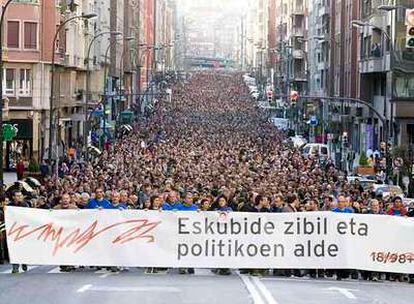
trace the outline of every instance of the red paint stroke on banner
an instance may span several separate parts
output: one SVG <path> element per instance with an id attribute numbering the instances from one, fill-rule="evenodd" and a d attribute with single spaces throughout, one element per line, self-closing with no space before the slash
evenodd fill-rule
<path id="1" fill-rule="evenodd" d="M 114 228 L 127 226 L 127 230 L 118 235 L 112 240 L 112 244 L 125 244 L 132 241 L 140 239 L 146 239 L 148 243 L 156 241 L 154 237 L 151 233 L 162 221 L 152 222 L 146 219 L 141 219 L 139 220 L 128 220 L 116 223 L 97 229 L 98 221 L 96 220 L 88 227 L 86 229 L 76 228 L 70 231 L 66 234 L 65 228 L 57 225 L 53 222 L 33 228 L 31 228 L 27 225 L 14 222 L 11 228 L 8 232 L 8 236 L 12 242 L 20 242 L 29 237 L 34 236 L 39 241 L 54 243 L 53 256 L 55 256 L 63 247 L 70 248 L 74 248 L 73 253 L 78 253 L 92 241 L 97 239 Z"/>

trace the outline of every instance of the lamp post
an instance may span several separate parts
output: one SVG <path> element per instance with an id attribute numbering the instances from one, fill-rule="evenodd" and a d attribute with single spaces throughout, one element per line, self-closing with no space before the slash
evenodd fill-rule
<path id="1" fill-rule="evenodd" d="M 401 5 L 380 5 L 376 8 L 379 10 L 386 11 L 386 12 L 393 11 L 399 9 L 405 9 L 407 8 Z"/>
<path id="2" fill-rule="evenodd" d="M 383 121 L 384 133 L 384 140 L 386 144 L 385 146 L 386 168 L 386 181 L 388 182 L 391 174 L 392 168 L 391 156 L 389 149 L 389 144 L 391 140 L 391 133 L 393 117 L 392 110 L 393 106 L 391 102 L 390 120 L 388 122 L 386 113 L 387 109 L 387 80 L 385 84 L 384 101 L 384 112 L 385 120 Z M 353 20 L 350 24 L 354 27 L 371 27 L 380 30 L 384 36 L 389 41 L 390 45 L 390 70 L 392 73 L 393 65 L 393 54 L 394 50 L 393 45 L 393 41 L 391 37 L 386 30 L 380 27 L 374 25 L 370 23 L 359 20 Z M 388 10 L 385 8 L 391 8 L 391 6 L 383 6 L 382 10 Z M 385 66 L 383 70 L 386 70 Z M 396 7 L 392 9 L 396 9 Z M 391 98 L 392 100 L 392 93 Z M 392 80 L 391 83 L 392 86 Z"/>
<path id="3" fill-rule="evenodd" d="M 108 54 L 112 46 L 114 46 L 118 40 L 115 39 L 115 40 L 110 43 L 109 44 L 105 52 L 105 56 L 104 75 L 104 90 L 103 111 L 103 140 L 105 144 L 106 138 L 106 108 L 107 100 L 109 95 L 108 86 Z M 86 155 L 88 155 L 88 150 L 87 148 Z M 89 118 L 88 116 L 88 120 L 89 122 Z"/>
<path id="4" fill-rule="evenodd" d="M 115 107 L 116 113 L 121 112 L 120 103 L 123 94 L 122 89 L 122 88 L 124 84 L 124 62 L 126 54 L 127 54 L 125 45 L 123 45 L 122 55 L 121 56 L 119 66 L 119 99 L 117 102 Z M 124 42 L 128 42 L 136 40 L 135 39 L 135 37 L 131 36 L 129 36 L 124 38 Z"/>
<path id="5" fill-rule="evenodd" d="M 49 145 L 48 158 L 50 170 L 52 169 L 52 159 L 53 137 L 53 133 L 54 101 L 54 83 L 55 61 L 55 53 L 56 41 L 59 34 L 63 27 L 71 21 L 78 19 L 89 19 L 97 17 L 97 13 L 91 13 L 87 14 L 83 14 L 78 16 L 74 16 L 66 20 L 60 24 L 56 31 L 53 39 L 52 50 L 52 56 L 51 75 L 50 96 L 49 127 Z M 58 155 L 56 155 L 56 168 L 58 165 Z"/>
<path id="6" fill-rule="evenodd" d="M 143 63 L 142 62 L 143 56 L 147 54 L 150 49 L 151 51 L 152 46 L 149 46 L 145 44 L 141 44 L 138 46 L 137 53 L 138 57 L 137 72 L 137 101 L 140 108 L 140 113 L 142 113 L 141 104 L 141 68 L 143 67 Z M 144 53 L 143 51 L 140 55 L 139 51 L 141 47 L 145 48 Z"/>
<path id="7" fill-rule="evenodd" d="M 3 105 L 4 107 L 3 100 L 3 45 L 3 24 L 6 10 L 13 0 L 9 0 L 1 7 L 0 30 L 0 198 L 3 194 L 3 189 L 4 191 L 3 184 Z"/>
<path id="8" fill-rule="evenodd" d="M 92 47 L 93 43 L 100 37 L 107 34 L 113 35 L 117 36 L 122 35 L 122 32 L 116 31 L 105 31 L 107 32 L 102 32 L 94 36 L 91 40 L 88 47 L 87 53 L 87 57 L 85 58 L 85 62 L 87 66 L 86 92 L 85 109 L 85 117 L 83 137 L 83 141 L 85 149 L 85 159 L 88 160 L 88 141 L 89 123 L 88 119 L 89 99 L 91 98 L 90 85 L 91 78 L 90 61 L 90 54 Z"/>

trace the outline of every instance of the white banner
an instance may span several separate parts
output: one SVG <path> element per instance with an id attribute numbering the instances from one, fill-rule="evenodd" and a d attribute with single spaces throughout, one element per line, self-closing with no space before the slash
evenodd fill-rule
<path id="1" fill-rule="evenodd" d="M 414 273 L 414 219 L 405 218 L 382 215 L 368 215 L 340 214 L 328 212 L 288 213 L 248 213 L 190 212 L 119 210 L 57 210 L 51 211 L 25 208 L 7 207 L 6 212 L 6 227 L 9 250 L 12 263 L 26 264 L 157 267 L 243 268 L 352 269 L 405 273 Z"/>

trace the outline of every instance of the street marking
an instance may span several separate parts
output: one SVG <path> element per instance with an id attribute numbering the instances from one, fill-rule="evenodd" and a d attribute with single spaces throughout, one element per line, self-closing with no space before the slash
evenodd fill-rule
<path id="1" fill-rule="evenodd" d="M 60 274 L 64 273 L 60 271 L 60 267 L 56 267 L 54 268 L 47 272 L 47 273 L 52 274 Z"/>
<path id="2" fill-rule="evenodd" d="M 247 289 L 253 299 L 253 303 L 256 304 L 265 304 L 265 303 L 261 297 L 255 285 L 250 281 L 250 277 L 245 275 L 239 274 L 237 275 L 240 277 Z"/>
<path id="3" fill-rule="evenodd" d="M 350 289 L 335 287 L 331 287 L 327 290 L 336 291 L 340 293 L 349 299 L 357 299 L 357 298 L 351 291 L 350 293 Z"/>
<path id="4" fill-rule="evenodd" d="M 2 270 L 0 273 L 5 274 L 10 274 L 12 270 L 12 268 L 10 268 L 6 270 Z"/>
<path id="5" fill-rule="evenodd" d="M 275 300 L 270 292 L 266 287 L 261 281 L 260 279 L 256 277 L 252 277 L 252 280 L 256 285 L 261 292 L 268 304 L 277 304 L 279 303 Z"/>
<path id="6" fill-rule="evenodd" d="M 105 278 L 113 275 L 117 275 L 121 272 L 117 271 L 119 272 L 108 272 L 100 275 L 99 278 Z"/>
<path id="7" fill-rule="evenodd" d="M 111 292 L 171 292 L 176 293 L 181 292 L 181 290 L 177 288 L 173 287 L 164 287 L 160 286 L 148 287 L 140 287 L 126 286 L 122 287 L 104 286 L 93 286 L 92 284 L 88 284 L 83 286 L 76 291 L 79 293 L 83 293 L 87 291 Z"/>
<path id="8" fill-rule="evenodd" d="M 195 276 L 215 276 L 215 274 L 210 270 L 212 269 L 195 269 Z"/>
<path id="9" fill-rule="evenodd" d="M 324 278 L 320 279 L 302 278 L 285 278 L 269 277 L 265 277 L 261 280 L 268 281 L 274 281 L 293 282 L 320 283 L 324 284 L 328 284 L 337 283 L 338 281 L 331 279 Z M 398 282 L 378 281 L 380 282 L 358 281 L 349 281 L 343 280 L 339 282 L 342 284 L 349 284 L 353 285 L 357 284 L 360 285 L 381 286 L 394 286 L 398 284 Z"/>
<path id="10" fill-rule="evenodd" d="M 28 267 L 27 271 L 24 272 L 28 272 L 35 269 L 41 267 L 39 266 L 28 266 Z"/>
<path id="11" fill-rule="evenodd" d="M 78 292 L 76 293 L 83 293 L 88 290 L 92 287 L 92 284 L 87 284 L 85 285 L 84 285 L 76 291 Z"/>

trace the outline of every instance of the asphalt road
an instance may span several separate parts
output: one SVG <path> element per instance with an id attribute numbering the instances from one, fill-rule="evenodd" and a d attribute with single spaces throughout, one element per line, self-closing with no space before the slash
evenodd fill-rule
<path id="1" fill-rule="evenodd" d="M 79 270 L 69 273 L 61 273 L 58 267 L 50 266 L 33 266 L 25 273 L 11 274 L 11 265 L 0 265 L 0 303 L 15 304 L 96 304 L 166 303 L 170 304 L 181 303 L 205 303 L 212 304 L 216 303 L 293 304 L 322 304 L 333 303 L 338 304 L 359 303 L 382 304 L 414 304 L 414 285 L 406 283 L 374 282 L 364 282 L 353 280 L 336 281 L 329 279 L 283 278 L 269 276 L 263 277 L 255 277 L 239 274 L 235 272 L 229 276 L 218 276 L 206 269 L 196 269 L 195 275 L 179 275 L 175 269 L 167 274 L 147 274 L 141 269 L 134 269 L 113 273 L 104 270 L 96 271 L 92 269 Z"/>

